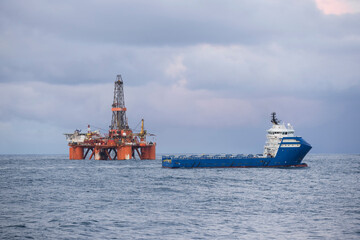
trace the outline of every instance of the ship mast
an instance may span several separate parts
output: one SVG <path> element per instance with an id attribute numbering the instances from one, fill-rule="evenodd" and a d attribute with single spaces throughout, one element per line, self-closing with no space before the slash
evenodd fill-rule
<path id="1" fill-rule="evenodd" d="M 274 113 L 271 113 L 271 117 L 272 117 L 271 121 L 274 125 L 278 125 L 280 122 L 281 121 L 276 118 L 276 112 L 272 112 Z"/>

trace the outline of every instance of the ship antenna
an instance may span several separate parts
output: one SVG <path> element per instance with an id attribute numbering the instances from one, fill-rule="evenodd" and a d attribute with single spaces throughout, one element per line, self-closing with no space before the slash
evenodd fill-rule
<path id="1" fill-rule="evenodd" d="M 280 122 L 281 121 L 276 118 L 276 112 L 272 112 L 274 113 L 271 113 L 271 118 L 272 116 L 271 122 L 276 125 L 278 125 Z"/>

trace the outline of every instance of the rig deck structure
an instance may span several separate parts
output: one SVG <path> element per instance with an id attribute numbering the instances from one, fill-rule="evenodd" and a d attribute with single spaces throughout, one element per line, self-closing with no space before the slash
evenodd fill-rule
<path id="1" fill-rule="evenodd" d="M 129 128 L 126 116 L 126 111 L 123 88 L 123 82 L 121 75 L 117 75 L 117 80 L 115 81 L 114 94 L 114 100 L 112 106 L 112 120 L 108 134 L 103 135 L 98 131 L 91 131 L 88 124 L 88 133 L 82 133 L 78 130 L 70 134 L 65 134 L 68 141 L 69 151 L 69 159 L 74 160 L 86 159 L 105 160 L 125 160 L 135 158 L 137 154 L 141 160 L 148 159 L 152 160 L 156 159 L 156 144 L 157 143 L 145 140 L 147 135 L 153 136 L 155 135 L 149 134 L 144 129 L 144 120 L 141 121 L 141 130 L 139 133 L 135 133 Z"/>

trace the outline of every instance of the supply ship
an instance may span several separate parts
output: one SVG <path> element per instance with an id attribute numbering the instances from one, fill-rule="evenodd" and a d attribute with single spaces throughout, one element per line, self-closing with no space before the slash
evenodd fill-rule
<path id="1" fill-rule="evenodd" d="M 272 127 L 267 132 L 267 140 L 265 145 L 263 154 L 250 155 L 239 154 L 235 155 L 229 154 L 205 155 L 162 155 L 162 167 L 167 168 L 194 168 L 198 167 L 203 168 L 209 168 L 214 167 L 221 168 L 235 168 L 258 167 L 307 167 L 306 163 L 301 162 L 312 147 L 312 146 L 301 137 L 295 136 L 294 128 L 289 123 L 286 125 L 280 122 L 276 117 L 275 111 L 271 116 Z"/>

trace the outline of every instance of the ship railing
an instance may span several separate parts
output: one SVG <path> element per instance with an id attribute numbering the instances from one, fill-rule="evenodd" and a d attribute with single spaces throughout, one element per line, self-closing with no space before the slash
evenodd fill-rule
<path id="1" fill-rule="evenodd" d="M 206 154 L 198 155 L 193 154 L 191 155 L 164 155 L 163 154 L 162 159 L 200 159 L 198 158 L 205 159 L 219 159 L 238 158 L 254 158 L 263 157 L 263 154 L 236 154 L 238 155 L 230 154 L 220 154 L 210 155 Z"/>

